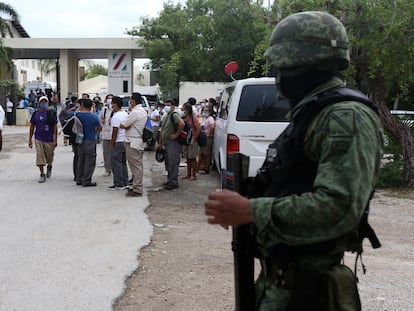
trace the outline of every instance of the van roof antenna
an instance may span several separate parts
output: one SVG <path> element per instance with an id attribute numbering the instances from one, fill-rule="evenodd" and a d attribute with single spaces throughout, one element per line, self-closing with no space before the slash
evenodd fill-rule
<path id="1" fill-rule="evenodd" d="M 238 68 L 238 63 L 236 61 L 232 61 L 227 64 L 226 65 L 224 69 L 226 75 L 230 76 L 233 81 L 236 80 L 233 76 L 233 73 L 237 72 Z"/>

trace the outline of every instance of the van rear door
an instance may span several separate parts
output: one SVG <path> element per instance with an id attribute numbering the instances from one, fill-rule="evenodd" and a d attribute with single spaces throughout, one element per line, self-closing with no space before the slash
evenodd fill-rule
<path id="1" fill-rule="evenodd" d="M 257 170 L 263 164 L 268 146 L 286 127 L 288 123 L 289 104 L 288 101 L 279 99 L 277 95 L 277 89 L 274 83 L 268 84 L 257 84 L 245 85 L 242 90 L 236 116 L 234 128 L 238 131 L 233 133 L 239 140 L 239 152 L 250 156 L 249 176 L 255 176 Z"/>

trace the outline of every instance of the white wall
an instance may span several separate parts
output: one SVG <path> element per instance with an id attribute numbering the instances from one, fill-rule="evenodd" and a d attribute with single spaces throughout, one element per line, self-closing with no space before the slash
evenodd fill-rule
<path id="1" fill-rule="evenodd" d="M 213 98 L 220 95 L 221 92 L 224 88 L 226 82 L 180 82 L 179 91 L 179 104 L 180 106 L 187 102 L 188 98 L 193 97 L 195 98 L 197 102 L 198 102 L 204 99 Z"/>

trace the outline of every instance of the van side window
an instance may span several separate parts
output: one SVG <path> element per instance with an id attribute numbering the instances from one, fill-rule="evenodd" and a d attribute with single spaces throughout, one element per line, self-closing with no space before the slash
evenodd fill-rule
<path id="1" fill-rule="evenodd" d="M 236 120 L 239 121 L 268 122 L 273 122 L 277 121 L 284 122 L 288 121 L 289 104 L 288 101 L 277 98 L 277 89 L 275 85 L 269 85 L 247 85 L 243 88 L 237 114 Z"/>
<path id="2" fill-rule="evenodd" d="M 222 95 L 221 98 L 219 107 L 218 116 L 220 118 L 226 120 L 228 119 L 228 113 L 230 109 L 231 99 L 234 89 L 234 87 L 229 87 L 224 90 Z"/>

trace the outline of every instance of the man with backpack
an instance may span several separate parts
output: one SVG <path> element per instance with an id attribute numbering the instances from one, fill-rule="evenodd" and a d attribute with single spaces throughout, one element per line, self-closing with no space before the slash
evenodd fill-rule
<path id="1" fill-rule="evenodd" d="M 35 137 L 36 159 L 36 165 L 39 167 L 40 173 L 39 183 L 44 183 L 46 179 L 51 177 L 52 171 L 52 167 L 54 156 L 54 151 L 57 144 L 57 118 L 55 110 L 49 109 L 49 99 L 45 96 L 39 97 L 39 110 L 33 114 L 30 121 L 29 144 L 29 148 L 33 148 L 33 143 L 32 138 L 34 133 Z M 45 175 L 44 166 L 47 166 L 47 170 Z"/>
<path id="2" fill-rule="evenodd" d="M 185 124 L 179 114 L 175 112 L 176 104 L 175 99 L 167 99 L 164 103 L 164 111 L 166 115 L 161 122 L 161 136 L 160 145 L 165 147 L 165 162 L 168 175 L 167 180 L 163 185 L 165 190 L 172 190 L 178 188 L 178 176 L 180 160 L 181 146 L 178 140 L 178 138 L 183 130 Z"/>
<path id="3" fill-rule="evenodd" d="M 78 141 L 78 159 L 76 175 L 76 184 L 85 187 L 93 187 L 97 186 L 97 183 L 92 181 L 92 177 L 95 169 L 96 161 L 96 148 L 97 136 L 96 134 L 102 130 L 102 126 L 97 115 L 91 111 L 92 105 L 92 101 L 88 98 L 79 100 L 80 105 L 80 109 L 76 116 L 82 125 L 82 141 Z"/>
<path id="4" fill-rule="evenodd" d="M 354 273 L 342 263 L 345 251 L 362 252 L 362 241 L 365 236 L 370 238 L 373 247 L 379 247 L 380 243 L 374 243 L 373 232 L 362 234 L 369 227 L 367 220 L 368 205 L 377 181 L 382 154 L 383 139 L 381 125 L 375 105 L 362 93 L 345 87 L 341 71 L 347 68 L 350 62 L 348 37 L 345 28 L 337 18 L 325 12 L 302 12 L 288 16 L 277 24 L 270 38 L 270 45 L 265 54 L 266 59 L 275 69 L 278 88 L 281 94 L 291 102 L 291 122 L 284 132 L 269 145 L 265 161 L 252 184 L 252 190 L 244 197 L 230 190 L 217 191 L 209 194 L 205 209 L 210 224 L 218 224 L 224 227 L 251 223 L 252 238 L 256 244 L 255 252 L 260 261 L 262 270 L 256 282 L 255 303 L 253 310 L 288 310 L 329 311 L 362 310 Z"/>
<path id="5" fill-rule="evenodd" d="M 103 165 L 105 169 L 104 177 L 110 176 L 112 172 L 111 163 L 111 155 L 112 147 L 111 143 L 112 135 L 111 118 L 113 114 L 111 103 L 112 105 L 113 94 L 107 94 L 104 101 L 104 106 L 100 113 L 100 121 L 103 127 L 101 133 L 102 143 L 103 161 Z"/>
<path id="6" fill-rule="evenodd" d="M 71 100 L 67 99 L 65 102 L 65 107 L 63 108 L 59 114 L 58 119 L 63 129 L 69 120 L 70 119 L 75 108 L 74 107 Z M 68 130 L 64 131 L 64 135 L 63 140 L 64 146 L 67 146 L 69 143 L 69 139 L 70 135 L 66 134 L 68 132 L 66 131 Z"/>

